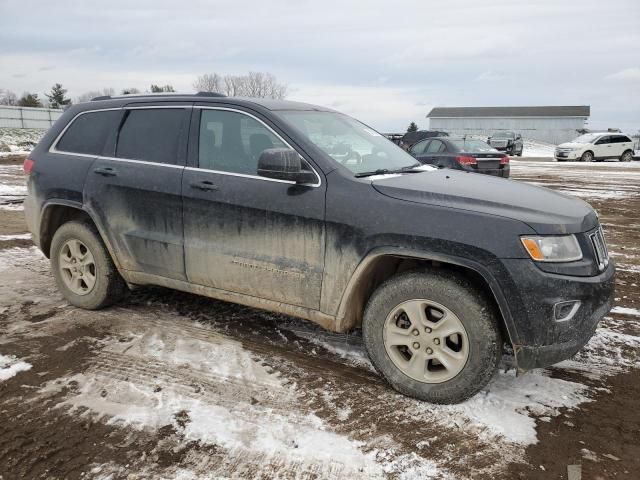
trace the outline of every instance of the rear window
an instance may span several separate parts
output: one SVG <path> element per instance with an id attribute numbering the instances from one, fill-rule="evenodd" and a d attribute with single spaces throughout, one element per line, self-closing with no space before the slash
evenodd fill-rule
<path id="1" fill-rule="evenodd" d="M 108 111 L 104 111 L 85 113 L 78 116 L 73 121 L 57 144 L 56 149 L 63 152 L 87 154 L 90 155 L 101 155 L 108 137 L 117 130 L 117 122 L 121 114 L 121 110 L 112 110 Z"/>
<path id="2" fill-rule="evenodd" d="M 179 143 L 185 123 L 185 110 L 181 108 L 168 109 L 139 109 L 129 110 L 119 133 L 115 157 L 169 164 L 177 164 Z"/>

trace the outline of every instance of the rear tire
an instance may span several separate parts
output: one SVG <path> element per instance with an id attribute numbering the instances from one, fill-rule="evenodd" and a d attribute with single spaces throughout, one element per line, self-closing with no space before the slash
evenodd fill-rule
<path id="1" fill-rule="evenodd" d="M 633 160 L 633 152 L 630 150 L 624 151 L 620 158 L 620 161 L 625 162 L 629 162 Z"/>
<path id="2" fill-rule="evenodd" d="M 58 287 L 65 298 L 72 304 L 78 307 L 91 310 L 100 309 L 114 304 L 123 297 L 127 289 L 126 284 L 117 270 L 95 227 L 88 223 L 74 221 L 63 224 L 55 233 L 52 240 L 50 255 L 51 267 Z"/>
<path id="3" fill-rule="evenodd" d="M 365 346 L 374 366 L 393 388 L 408 396 L 435 403 L 447 404 L 460 402 L 476 394 L 489 382 L 497 368 L 502 355 L 502 342 L 497 313 L 490 302 L 465 277 L 445 272 L 430 273 L 409 272 L 391 278 L 377 289 L 368 302 L 363 319 L 363 337 Z"/>

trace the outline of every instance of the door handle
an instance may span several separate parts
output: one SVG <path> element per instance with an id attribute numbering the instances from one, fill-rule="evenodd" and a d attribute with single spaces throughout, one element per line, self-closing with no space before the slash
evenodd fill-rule
<path id="1" fill-rule="evenodd" d="M 219 189 L 219 187 L 209 181 L 200 181 L 198 182 L 191 182 L 190 185 L 193 188 L 205 191 L 215 191 Z"/>
<path id="2" fill-rule="evenodd" d="M 109 167 L 104 167 L 106 168 L 98 168 L 94 169 L 94 173 L 104 176 L 115 176 L 118 174 L 117 173 L 114 169 Z"/>

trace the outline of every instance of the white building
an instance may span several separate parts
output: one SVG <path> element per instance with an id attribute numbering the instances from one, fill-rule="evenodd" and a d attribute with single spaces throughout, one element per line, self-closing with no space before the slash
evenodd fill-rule
<path id="1" fill-rule="evenodd" d="M 521 134 L 525 138 L 555 144 L 566 142 L 578 136 L 577 130 L 583 129 L 590 115 L 590 106 L 531 106 L 527 107 L 434 107 L 427 116 L 430 123 L 430 130 L 444 131 L 451 134 L 471 134 L 488 136 L 497 131 L 513 131 Z"/>

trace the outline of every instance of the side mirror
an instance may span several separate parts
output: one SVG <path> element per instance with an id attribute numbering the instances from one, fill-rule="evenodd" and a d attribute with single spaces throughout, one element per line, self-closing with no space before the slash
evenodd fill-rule
<path id="1" fill-rule="evenodd" d="M 264 150 L 260 155 L 258 162 L 258 168 L 257 172 L 259 176 L 275 179 L 295 182 L 299 184 L 316 183 L 316 174 L 309 170 L 304 170 L 302 161 L 300 155 L 294 150 L 286 148 L 273 148 Z"/>

